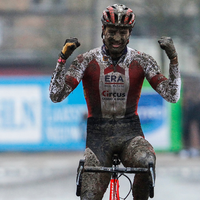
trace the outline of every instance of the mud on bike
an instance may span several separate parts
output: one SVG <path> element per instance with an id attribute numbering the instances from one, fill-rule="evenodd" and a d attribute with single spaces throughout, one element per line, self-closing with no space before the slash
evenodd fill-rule
<path id="1" fill-rule="evenodd" d="M 152 198 L 154 197 L 155 177 L 154 171 L 153 168 L 153 163 L 149 163 L 147 168 L 141 168 L 123 167 L 119 167 L 119 166 L 121 162 L 117 154 L 114 154 L 113 159 L 113 163 L 112 167 L 102 167 L 100 166 L 96 167 L 84 166 L 84 161 L 82 158 L 79 162 L 79 166 L 77 171 L 76 186 L 77 184 L 76 195 L 80 197 L 81 193 L 82 173 L 88 172 L 99 173 L 111 173 L 110 186 L 110 196 L 109 200 L 114 200 L 127 199 L 132 189 L 133 184 L 129 177 L 125 174 L 147 173 L 149 173 L 150 177 L 149 186 L 149 197 Z M 130 185 L 130 189 L 126 197 L 122 198 L 120 197 L 119 192 L 119 179 L 121 176 L 125 176 L 129 181 Z"/>

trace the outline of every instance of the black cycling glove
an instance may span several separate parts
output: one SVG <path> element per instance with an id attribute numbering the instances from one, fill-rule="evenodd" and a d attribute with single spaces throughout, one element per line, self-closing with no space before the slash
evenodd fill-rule
<path id="1" fill-rule="evenodd" d="M 63 48 L 60 54 L 60 57 L 65 60 L 72 54 L 74 50 L 80 46 L 80 43 L 79 43 L 77 38 L 69 38 L 71 39 L 66 39 L 65 44 L 64 42 Z"/>

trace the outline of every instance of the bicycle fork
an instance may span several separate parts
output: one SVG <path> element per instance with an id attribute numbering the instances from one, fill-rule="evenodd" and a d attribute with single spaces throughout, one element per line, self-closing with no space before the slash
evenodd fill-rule
<path id="1" fill-rule="evenodd" d="M 113 175 L 110 181 L 110 200 L 120 200 L 119 193 L 119 181 L 117 177 L 117 175 Z"/>

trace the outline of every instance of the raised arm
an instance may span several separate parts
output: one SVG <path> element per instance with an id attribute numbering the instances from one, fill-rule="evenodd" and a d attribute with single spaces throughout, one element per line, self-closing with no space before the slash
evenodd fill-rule
<path id="1" fill-rule="evenodd" d="M 65 78 L 66 80 L 65 71 L 65 63 L 68 58 L 73 52 L 76 48 L 80 46 L 80 44 L 77 39 L 78 38 L 70 38 L 72 39 L 67 39 L 64 44 L 63 48 L 61 52 L 55 69 L 52 76 L 49 89 L 50 91 L 50 97 L 53 102 L 59 102 L 66 98 L 74 88 L 71 87 L 70 84 L 67 84 Z"/>
<path id="2" fill-rule="evenodd" d="M 165 51 L 170 61 L 169 68 L 169 77 L 167 78 L 163 75 L 161 73 L 159 69 L 157 71 L 156 66 L 152 71 L 151 68 L 147 69 L 147 78 L 151 85 L 163 98 L 169 102 L 174 103 L 178 101 L 180 97 L 181 81 L 180 75 L 180 71 L 178 67 L 178 60 L 177 55 L 172 39 L 169 37 L 161 37 L 161 39 L 157 41 L 159 42 L 161 48 Z"/>
<path id="3" fill-rule="evenodd" d="M 178 65 L 178 58 L 177 53 L 172 40 L 170 37 L 161 37 L 161 39 L 157 41 L 159 43 L 161 48 L 165 51 L 170 61 L 169 68 L 169 76 L 168 81 L 166 81 L 160 84 L 157 89 L 159 93 L 163 93 L 163 97 L 168 101 L 172 103 L 176 103 L 179 99 L 180 98 L 181 80 L 180 71 Z"/>

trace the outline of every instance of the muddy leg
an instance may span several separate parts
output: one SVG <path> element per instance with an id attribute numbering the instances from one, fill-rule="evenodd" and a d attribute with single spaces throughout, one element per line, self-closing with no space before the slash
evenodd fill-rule
<path id="1" fill-rule="evenodd" d="M 110 175 L 105 173 L 83 173 L 82 176 L 81 198 L 81 200 L 102 200 L 104 194 L 108 186 L 110 179 Z M 85 152 L 85 166 L 102 166 L 98 159 L 92 151 L 88 148 L 87 148 Z"/>
<path id="2" fill-rule="evenodd" d="M 138 136 L 133 139 L 126 144 L 122 154 L 121 155 L 121 159 L 124 166 L 129 167 L 148 167 L 148 163 L 150 162 L 154 163 L 154 171 L 155 169 L 156 158 L 154 150 L 150 143 L 142 137 Z M 147 200 L 149 196 L 149 180 L 150 178 L 148 174 L 136 174 L 134 179 L 133 188 L 133 194 L 134 200 Z"/>

